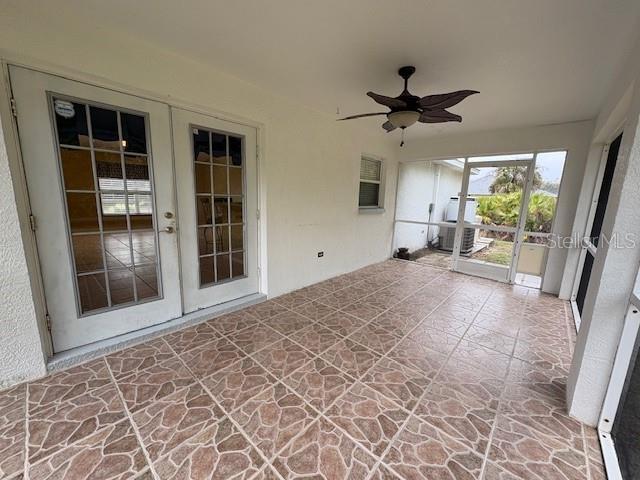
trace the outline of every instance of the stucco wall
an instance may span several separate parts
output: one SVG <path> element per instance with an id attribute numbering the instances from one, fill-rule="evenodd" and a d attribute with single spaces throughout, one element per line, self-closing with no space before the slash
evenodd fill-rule
<path id="1" fill-rule="evenodd" d="M 0 389 L 23 380 L 40 376 L 45 372 L 44 361 L 36 319 L 35 308 L 31 292 L 31 285 L 24 252 L 19 221 L 7 152 L 4 141 L 4 129 L 0 123 L 0 216 L 2 223 L 0 230 Z"/>
<path id="2" fill-rule="evenodd" d="M 268 228 L 268 264 L 269 294 L 275 294 L 389 257 L 395 192 L 395 143 L 382 135 L 366 136 L 356 123 L 336 122 L 334 117 L 315 111 L 198 63 L 111 32 L 83 31 L 84 25 L 67 24 L 62 30 L 35 19 L 0 22 L 0 45 L 9 50 L 8 56 L 33 57 L 34 63 L 47 64 L 94 77 L 96 82 L 136 89 L 167 99 L 224 112 L 231 118 L 243 118 L 263 125 L 261 176 L 267 197 L 266 211 Z M 386 213 L 375 215 L 360 215 L 357 208 L 359 163 L 361 153 L 371 153 L 387 160 Z M 320 261 L 316 255 L 319 249 L 326 253 Z"/>
<path id="3" fill-rule="evenodd" d="M 336 122 L 335 117 L 318 112 L 191 60 L 137 41 L 112 31 L 87 30 L 85 25 L 70 21 L 61 26 L 40 18 L 8 18 L 0 16 L 0 43 L 4 59 L 54 73 L 169 102 L 217 112 L 226 118 L 252 122 L 261 125 L 260 152 L 261 189 L 265 199 L 261 206 L 264 234 L 261 251 L 266 260 L 262 272 L 264 292 L 274 296 L 390 257 L 397 167 L 396 159 L 397 143 L 382 133 L 370 136 L 355 122 Z M 15 262 L 25 262 L 15 221 L 6 227 L 2 235 L 13 235 L 2 241 L 2 269 L 8 268 L 12 275 L 3 275 L 3 289 L 7 287 L 12 307 L 0 309 L 0 325 L 8 324 L 0 339 L 1 357 L 10 356 L 14 344 L 25 359 L 18 364 L 11 359 L 0 363 L 0 382 L 35 375 L 28 365 L 31 361 L 24 350 L 39 348 L 17 313 L 16 308 L 28 309 L 27 284 Z M 363 152 L 385 159 L 386 186 L 384 211 L 380 213 L 359 214 L 358 206 L 359 164 Z M 3 176 L 2 192 L 3 208 L 15 208 L 10 188 L 11 182 L 7 176 Z M 23 346 L 15 343 L 24 335 L 30 336 Z M 325 252 L 322 258 L 317 257 L 318 250 Z"/>
<path id="4" fill-rule="evenodd" d="M 640 44 L 640 37 L 634 52 L 611 92 L 597 119 L 592 144 L 594 150 L 602 149 L 603 142 L 610 141 L 620 128 L 624 131 L 601 233 L 610 239 L 614 232 L 622 237 L 629 234 L 635 242 L 632 249 L 630 244 L 615 245 L 600 241 L 594 262 L 582 314 L 582 323 L 578 335 L 567 386 L 567 398 L 570 415 L 595 426 L 599 418 L 609 382 L 615 356 L 620 340 L 630 296 L 636 280 L 640 263 L 640 225 L 638 212 L 640 208 L 640 112 L 640 58 L 637 54 Z M 585 185 L 583 197 L 590 199 L 593 191 L 593 185 Z"/>
<path id="5" fill-rule="evenodd" d="M 569 237 L 572 232 L 585 167 L 589 153 L 594 122 L 590 121 L 554 125 L 514 129 L 506 129 L 466 134 L 444 136 L 408 142 L 401 150 L 399 160 L 406 161 L 433 158 L 458 158 L 467 156 L 537 151 L 567 150 L 567 154 L 553 232 L 556 235 Z M 565 264 L 569 263 L 575 268 L 572 261 L 579 253 L 578 249 L 556 248 L 550 250 L 542 289 L 546 292 L 557 294 L 564 289 L 562 283 L 570 284 L 574 278 L 570 275 L 564 276 Z M 579 214 L 586 215 L 585 211 Z"/>

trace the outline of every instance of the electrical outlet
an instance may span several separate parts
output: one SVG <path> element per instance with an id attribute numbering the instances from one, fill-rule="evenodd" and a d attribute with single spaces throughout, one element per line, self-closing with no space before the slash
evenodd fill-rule
<path id="1" fill-rule="evenodd" d="M 317 251 L 317 257 L 320 258 L 324 256 L 324 252 L 323 251 L 319 251 L 318 253 Z"/>

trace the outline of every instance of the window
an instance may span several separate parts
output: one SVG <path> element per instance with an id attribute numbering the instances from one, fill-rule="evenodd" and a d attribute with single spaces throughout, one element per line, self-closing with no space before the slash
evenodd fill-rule
<path id="1" fill-rule="evenodd" d="M 245 277 L 245 244 L 246 219 L 244 213 L 245 196 L 244 183 L 244 138 L 197 127 L 192 127 L 193 138 L 194 177 L 197 220 L 197 228 L 200 288 Z"/>
<path id="2" fill-rule="evenodd" d="M 359 209 L 373 209 L 382 208 L 383 204 L 383 186 L 382 182 L 383 168 L 382 160 L 366 157 L 362 157 L 360 167 L 359 196 Z"/>
<path id="3" fill-rule="evenodd" d="M 69 236 L 74 261 L 75 285 L 81 316 L 160 298 L 160 292 L 151 169 L 151 158 L 147 148 L 147 130 L 145 116 L 108 107 L 91 105 L 86 102 L 70 101 L 56 96 L 52 98 L 57 136 L 57 144 L 65 194 Z"/>

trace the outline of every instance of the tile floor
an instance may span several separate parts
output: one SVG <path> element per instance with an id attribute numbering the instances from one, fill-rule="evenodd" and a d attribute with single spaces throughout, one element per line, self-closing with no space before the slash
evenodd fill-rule
<path id="1" fill-rule="evenodd" d="M 0 393 L 0 477 L 40 479 L 210 478 L 265 479 L 316 478 L 331 480 L 349 479 L 601 479 L 605 477 L 595 432 L 565 415 L 564 392 L 574 339 L 567 303 L 530 289 L 503 285 L 420 264 L 391 260 L 356 271 L 109 355 Z"/>

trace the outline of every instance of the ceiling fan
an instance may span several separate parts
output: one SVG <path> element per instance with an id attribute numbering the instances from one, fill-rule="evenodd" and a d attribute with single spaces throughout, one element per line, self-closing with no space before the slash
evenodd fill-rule
<path id="1" fill-rule="evenodd" d="M 415 66 L 403 66 L 397 72 L 404 80 L 404 89 L 401 94 L 396 97 L 390 97 L 369 91 L 367 95 L 376 102 L 389 108 L 390 112 L 379 112 L 362 114 L 345 117 L 338 120 L 344 120 L 383 115 L 387 116 L 387 121 L 381 125 L 389 133 L 398 128 L 402 129 L 403 135 L 406 128 L 417 122 L 426 123 L 461 122 L 463 118 L 446 110 L 473 94 L 480 93 L 473 90 L 462 90 L 449 93 L 430 95 L 422 97 L 415 96 L 408 91 L 408 80 L 415 72 Z M 401 146 L 405 143 L 402 141 Z"/>

